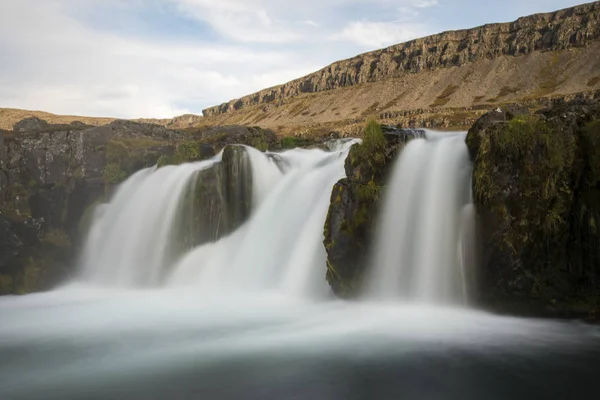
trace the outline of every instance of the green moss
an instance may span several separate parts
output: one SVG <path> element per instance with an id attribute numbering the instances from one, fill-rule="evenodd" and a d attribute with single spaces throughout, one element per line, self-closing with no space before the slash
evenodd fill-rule
<path id="1" fill-rule="evenodd" d="M 54 230 L 44 234 L 40 241 L 44 244 L 48 244 L 57 247 L 70 247 L 70 240 L 68 236 L 64 231 L 60 230 Z"/>
<path id="2" fill-rule="evenodd" d="M 24 270 L 22 280 L 22 284 L 16 288 L 16 293 L 20 295 L 34 292 L 38 290 L 40 278 L 40 274 L 41 270 L 36 264 L 34 258 L 29 258 Z"/>
<path id="3" fill-rule="evenodd" d="M 109 163 L 103 170 L 102 176 L 104 181 L 106 185 L 110 185 L 117 184 L 123 181 L 128 177 L 127 173 L 121 168 L 119 164 L 115 163 Z"/>
<path id="4" fill-rule="evenodd" d="M 378 202 L 380 198 L 381 186 L 376 183 L 372 180 L 366 185 L 358 184 L 355 188 L 355 193 L 357 197 L 360 202 L 366 202 L 373 203 Z"/>
<path id="5" fill-rule="evenodd" d="M 369 167 L 363 169 L 372 171 L 378 171 L 385 167 L 387 161 L 385 153 L 387 142 L 382 132 L 381 127 L 374 119 L 370 119 L 367 124 L 363 132 L 363 142 L 352 147 L 348 157 L 352 166 L 361 166 Z M 358 175 L 357 179 L 367 178 L 371 180 L 372 176 L 367 177 Z M 355 171 L 360 174 L 360 168 Z"/>
<path id="6" fill-rule="evenodd" d="M 287 136 L 280 139 L 280 145 L 282 149 L 291 149 L 301 147 L 306 147 L 315 143 L 311 140 L 306 138 L 290 136 Z"/>
<path id="7" fill-rule="evenodd" d="M 81 167 L 77 167 L 73 173 L 73 177 L 77 179 L 81 179 L 83 176 L 83 168 Z"/>
<path id="8" fill-rule="evenodd" d="M 503 272 L 512 277 L 514 283 L 506 283 L 507 287 L 518 286 L 523 293 L 530 296 L 553 296 L 559 286 L 571 284 L 563 276 L 568 257 L 567 242 L 572 223 L 572 213 L 576 188 L 573 176 L 578 155 L 578 137 L 564 126 L 564 121 L 557 119 L 548 120 L 538 116 L 516 117 L 509 122 L 492 125 L 482 134 L 474 165 L 473 176 L 473 189 L 477 207 L 491 214 L 485 219 L 494 223 L 493 247 L 499 250 L 508 264 L 522 272 Z"/>
<path id="9" fill-rule="evenodd" d="M 162 168 L 161 167 L 174 164 L 173 159 L 173 157 L 168 155 L 163 154 L 158 158 L 157 163 L 156 162 L 158 168 Z"/>
<path id="10" fill-rule="evenodd" d="M 120 165 L 127 161 L 131 157 L 130 152 L 128 146 L 125 142 L 121 140 L 112 139 L 107 142 L 106 152 L 106 156 L 108 163 Z"/>
<path id="11" fill-rule="evenodd" d="M 0 295 L 5 295 L 13 293 L 14 287 L 13 278 L 10 276 L 2 274 L 0 274 Z"/>
<path id="12" fill-rule="evenodd" d="M 258 135 L 260 136 L 255 136 L 250 139 L 248 144 L 258 150 L 263 151 L 267 151 L 268 149 L 268 143 L 265 136 L 263 135 Z"/>
<path id="13" fill-rule="evenodd" d="M 191 141 L 187 141 L 178 145 L 176 151 L 176 157 L 180 163 L 183 162 L 197 161 L 201 158 L 201 153 L 200 144 L 196 142 Z"/>

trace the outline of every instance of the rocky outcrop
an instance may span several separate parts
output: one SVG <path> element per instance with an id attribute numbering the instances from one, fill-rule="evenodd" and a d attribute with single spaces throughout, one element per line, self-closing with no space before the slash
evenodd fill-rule
<path id="1" fill-rule="evenodd" d="M 278 138 L 274 131 L 257 127 L 237 125 L 226 125 L 222 126 L 206 127 L 186 130 L 190 135 L 200 142 L 210 145 L 217 151 L 222 150 L 225 146 L 235 144 L 243 144 L 248 145 L 262 151 L 273 149 L 278 147 Z"/>
<path id="2" fill-rule="evenodd" d="M 360 289 L 367 266 L 371 242 L 374 235 L 374 225 L 378 212 L 381 195 L 384 190 L 388 173 L 396 156 L 406 143 L 416 137 L 424 137 L 424 130 L 403 130 L 387 126 L 381 127 L 372 121 L 366 127 L 362 144 L 355 144 L 351 149 L 345 163 L 346 178 L 336 183 L 332 191 L 330 206 L 324 229 L 324 243 L 327 254 L 327 279 L 335 294 L 340 297 L 347 298 L 357 295 Z"/>
<path id="3" fill-rule="evenodd" d="M 482 303 L 495 310 L 523 314 L 598 318 L 600 314 L 600 234 L 596 226 L 600 216 L 600 171 L 597 154 L 600 144 L 600 107 L 596 101 L 578 101 L 557 105 L 533 115 L 521 109 L 498 109 L 482 117 L 468 133 L 467 143 L 473 159 L 473 193 L 480 224 L 481 252 L 479 274 L 479 298 Z"/>
<path id="4" fill-rule="evenodd" d="M 36 118 L 29 118 L 15 124 L 12 131 L 0 131 L 0 281 L 0 294 L 25 293 L 49 288 L 72 273 L 73 258 L 85 237 L 96 204 L 107 200 L 116 185 L 138 170 L 155 165 L 161 166 L 209 159 L 215 155 L 215 149 L 222 150 L 221 161 L 197 172 L 182 201 L 178 232 L 173 232 L 175 246 L 171 255 L 175 259 L 192 247 L 216 240 L 231 233 L 248 218 L 252 205 L 252 175 L 247 151 L 244 146 L 227 145 L 234 142 L 265 148 L 280 145 L 274 133 L 257 128 L 235 127 L 210 128 L 200 134 L 166 129 L 159 125 L 126 121 L 114 121 L 107 125 L 96 127 L 76 122 L 69 124 L 51 124 Z"/>
<path id="5" fill-rule="evenodd" d="M 5 293 L 24 293 L 48 288 L 70 273 L 68 264 L 82 238 L 81 223 L 90 205 L 105 198 L 113 186 L 138 169 L 155 164 L 161 155 L 176 152 L 177 144 L 185 138 L 184 132 L 170 131 L 160 126 L 123 121 L 117 121 L 101 127 L 91 127 L 81 123 L 74 123 L 67 125 L 52 125 L 36 118 L 30 118 L 15 124 L 13 131 L 0 131 L 0 245 L 2 252 L 0 263 L 0 292 Z"/>
<path id="6" fill-rule="evenodd" d="M 174 225 L 178 230 L 173 234 L 177 237 L 172 241 L 175 248 L 171 251 L 176 259 L 185 252 L 197 246 L 217 240 L 232 233 L 247 220 L 250 215 L 252 207 L 252 172 L 246 147 L 238 145 L 227 145 L 223 151 L 222 159 L 211 166 L 197 171 L 183 198 L 178 215 L 178 220 Z"/>
<path id="7" fill-rule="evenodd" d="M 480 60 L 508 56 L 515 57 L 529 54 L 535 51 L 554 51 L 585 46 L 591 42 L 600 39 L 600 2 L 595 2 L 551 13 L 539 14 L 521 18 L 511 23 L 491 24 L 472 29 L 447 32 L 411 41 L 335 63 L 319 71 L 283 85 L 263 90 L 254 94 L 214 107 L 203 110 L 204 117 L 227 113 L 253 105 L 272 103 L 278 106 L 288 98 L 304 93 L 314 93 L 371 82 L 376 82 L 405 75 L 445 68 L 462 66 Z"/>

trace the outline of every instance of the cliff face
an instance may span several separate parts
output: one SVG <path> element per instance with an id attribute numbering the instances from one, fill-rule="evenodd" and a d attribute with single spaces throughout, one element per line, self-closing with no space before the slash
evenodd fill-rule
<path id="1" fill-rule="evenodd" d="M 70 273 L 68 266 L 76 248 L 84 235 L 82 228 L 91 205 L 104 199 L 114 185 L 136 170 L 154 164 L 161 155 L 176 152 L 176 144 L 185 134 L 154 125 L 120 121 L 99 127 L 91 127 L 81 123 L 66 125 L 52 125 L 36 118 L 30 118 L 16 124 L 13 131 L 0 131 L 0 254 L 0 294 L 30 292 L 47 288 Z"/>
<path id="2" fill-rule="evenodd" d="M 473 195 L 480 221 L 481 254 L 478 271 L 480 282 L 479 300 L 489 307 L 505 312 L 557 316 L 598 318 L 600 311 L 600 236 L 596 225 L 600 215 L 600 179 L 597 154 L 600 142 L 600 107 L 597 102 L 579 101 L 555 106 L 532 116 L 519 110 L 510 112 L 499 109 L 484 116 L 469 131 L 467 141 L 473 160 Z"/>
<path id="3" fill-rule="evenodd" d="M 371 82 L 378 82 L 408 74 L 412 74 L 444 68 L 458 67 L 481 60 L 494 59 L 503 56 L 522 56 L 538 51 L 554 51 L 582 47 L 600 38 L 600 2 L 595 2 L 551 13 L 539 14 L 521 18 L 512 23 L 492 24 L 472 29 L 447 32 L 411 41 L 335 63 L 317 72 L 277 87 L 266 89 L 256 93 L 203 111 L 204 116 L 213 116 L 238 110 L 248 106 L 269 103 L 279 104 L 286 99 L 304 93 L 316 93 Z"/>
<path id="4" fill-rule="evenodd" d="M 247 155 L 242 146 L 227 146 L 233 142 L 248 144 L 265 149 L 279 145 L 273 132 L 260 129 L 237 126 L 218 127 L 187 133 L 152 124 L 118 120 L 103 126 L 96 127 L 77 122 L 69 124 L 51 124 L 37 118 L 28 118 L 14 125 L 11 131 L 0 130 L 0 294 L 19 294 L 48 289 L 74 272 L 75 259 L 92 221 L 95 205 L 107 201 L 116 185 L 138 170 L 155 165 L 162 166 L 206 159 L 215 155 L 215 150 L 223 149 L 222 162 L 197 173 L 197 185 L 190 188 L 185 196 L 178 235 L 179 252 L 228 234 L 244 222 L 250 213 L 251 185 L 252 178 L 240 164 L 247 161 Z"/>

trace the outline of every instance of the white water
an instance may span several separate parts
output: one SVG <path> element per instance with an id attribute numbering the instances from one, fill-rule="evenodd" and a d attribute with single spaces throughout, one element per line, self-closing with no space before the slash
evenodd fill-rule
<path id="1" fill-rule="evenodd" d="M 292 150 L 279 155 L 287 171 L 284 175 L 271 181 L 271 189 L 261 202 L 255 213 L 247 223 L 227 238 L 198 248 L 189 253 L 176 267 L 170 285 L 193 285 L 204 291 L 216 290 L 247 291 L 253 292 L 278 291 L 291 295 L 323 297 L 330 293 L 325 278 L 324 261 L 326 257 L 322 242 L 323 226 L 329 204 L 331 189 L 335 183 L 344 176 L 344 161 L 348 145 L 341 150 L 330 153 L 319 150 Z M 277 176 L 278 168 L 275 163 L 253 162 L 253 175 L 258 176 Z"/>
<path id="2" fill-rule="evenodd" d="M 120 186 L 114 197 L 97 215 L 85 246 L 82 259 L 82 281 L 97 285 L 130 287 L 163 285 L 167 271 L 174 271 L 173 276 L 167 279 L 170 286 L 195 285 L 201 290 L 282 291 L 295 295 L 326 296 L 329 290 L 324 278 L 325 253 L 322 243 L 323 225 L 329 204 L 330 191 L 335 182 L 343 177 L 345 155 L 353 142 L 348 142 L 331 152 L 297 149 L 278 154 L 264 154 L 252 148 L 247 148 L 247 158 L 242 159 L 239 168 L 252 168 L 253 212 L 249 221 L 228 237 L 192 250 L 175 265 L 169 250 L 173 243 L 174 227 L 184 194 L 196 181 L 196 172 L 220 161 L 220 155 L 209 161 L 178 166 L 145 169 L 137 173 Z"/>
<path id="3" fill-rule="evenodd" d="M 372 271 L 367 291 L 369 297 L 433 303 L 460 303 L 466 301 L 469 272 L 465 265 L 472 261 L 472 209 L 470 205 L 470 180 L 471 168 L 464 133 L 450 134 L 427 131 L 427 139 L 417 139 L 409 142 L 400 155 L 392 173 L 385 198 L 372 258 Z"/>
<path id="4" fill-rule="evenodd" d="M 138 289 L 140 283 L 157 284 L 168 260 L 169 235 L 179 199 L 194 172 L 210 163 L 142 171 L 123 184 L 111 202 L 100 209 L 86 249 L 84 276 L 96 286 L 75 284 L 49 293 L 0 298 L 0 398 L 14 400 L 61 399 L 284 399 L 441 398 L 474 399 L 595 397 L 588 394 L 597 390 L 597 365 L 600 330 L 582 325 L 500 317 L 464 308 L 451 308 L 394 301 L 372 302 L 314 301 L 327 294 L 322 237 L 323 225 L 333 183 L 343 175 L 344 148 L 334 152 L 294 150 L 275 157 L 250 150 L 248 154 L 253 174 L 253 215 L 248 222 L 230 236 L 191 251 L 171 269 L 175 270 L 166 287 Z M 437 287 L 443 292 L 457 294 L 463 288 L 461 270 L 450 285 L 438 280 L 437 260 L 448 266 L 447 277 L 469 261 L 468 248 L 473 236 L 472 206 L 454 183 L 463 184 L 459 161 L 464 144 L 453 139 L 442 142 L 412 141 L 398 163 L 386 206 L 383 240 L 391 239 L 383 254 L 393 261 L 402 239 L 416 246 L 410 258 L 433 268 L 424 274 L 418 290 L 426 300 Z M 391 261 L 376 282 L 393 299 L 401 297 L 401 279 L 407 269 Z M 448 257 L 418 254 L 427 249 L 445 252 Z M 450 211 L 450 230 L 438 226 Z M 441 234 L 449 232 L 452 240 L 445 241 Z M 390 230 L 389 222 L 402 229 Z M 436 282 L 431 289 L 425 278 Z"/>
<path id="5" fill-rule="evenodd" d="M 217 156 L 214 160 L 176 166 L 167 166 L 159 169 L 151 168 L 139 171 L 120 186 L 110 203 L 104 207 L 101 213 L 97 213 L 83 251 L 82 261 L 82 280 L 98 284 L 114 286 L 155 286 L 160 283 L 163 271 L 169 260 L 170 241 L 182 197 L 196 172 L 201 169 L 209 167 L 218 160 Z"/>

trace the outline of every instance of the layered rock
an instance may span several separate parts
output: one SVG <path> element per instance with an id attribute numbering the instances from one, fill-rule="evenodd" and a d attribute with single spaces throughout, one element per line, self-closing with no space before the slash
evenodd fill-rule
<path id="1" fill-rule="evenodd" d="M 327 254 L 327 279 L 336 295 L 346 298 L 357 295 L 361 287 L 367 267 L 372 241 L 375 234 L 374 227 L 380 205 L 380 200 L 386 184 L 387 176 L 398 153 L 406 143 L 416 137 L 424 137 L 424 130 L 402 130 L 386 126 L 382 127 L 371 121 L 365 130 L 363 143 L 353 145 L 345 162 L 345 178 L 336 183 L 332 191 L 330 206 L 324 229 L 324 243 Z"/>
<path id="2" fill-rule="evenodd" d="M 78 246 L 84 235 L 80 228 L 91 205 L 106 198 L 113 185 L 121 181 L 136 170 L 155 164 L 162 154 L 176 152 L 177 144 L 186 136 L 181 132 L 171 131 L 156 125 L 119 121 L 100 127 L 91 127 L 81 123 L 66 125 L 52 125 L 36 118 L 29 118 L 15 125 L 13 131 L 0 131 L 0 215 L 2 230 L 0 242 L 4 254 L 0 262 L 1 293 L 22 293 L 48 288 L 70 273 L 68 265 L 74 249 Z"/>
<path id="3" fill-rule="evenodd" d="M 551 13 L 539 14 L 521 18 L 512 23 L 491 24 L 472 29 L 447 32 L 407 42 L 331 64 L 319 71 L 283 85 L 263 90 L 254 94 L 214 107 L 203 110 L 204 116 L 212 116 L 230 112 L 254 105 L 271 103 L 279 106 L 287 99 L 303 93 L 316 93 L 371 82 L 378 82 L 401 76 L 445 68 L 458 67 L 481 60 L 487 60 L 504 56 L 515 57 L 530 54 L 536 51 L 555 51 L 581 47 L 600 39 L 600 2 L 595 2 Z M 450 90 L 452 86 L 447 86 L 446 91 Z"/>
<path id="4" fill-rule="evenodd" d="M 600 213 L 600 170 L 597 166 L 600 141 L 600 107 L 596 102 L 581 101 L 557 105 L 533 116 L 520 109 L 507 110 L 499 109 L 484 116 L 469 131 L 467 142 L 474 162 L 473 177 L 473 190 L 476 208 L 479 215 L 482 251 L 480 259 L 479 277 L 480 301 L 492 309 L 514 313 L 541 315 L 598 317 L 600 313 L 600 236 L 596 226 Z"/>
<path id="5" fill-rule="evenodd" d="M 197 246 L 215 241 L 232 233 L 248 219 L 252 210 L 253 186 L 252 170 L 249 163 L 249 157 L 245 147 L 238 145 L 227 145 L 223 151 L 221 162 L 216 162 L 211 166 L 197 171 L 184 194 L 178 215 L 178 220 L 174 225 L 177 229 L 172 240 L 173 250 L 173 258 L 177 258 L 187 251 Z"/>

